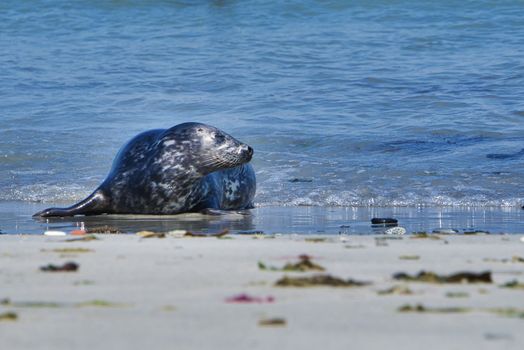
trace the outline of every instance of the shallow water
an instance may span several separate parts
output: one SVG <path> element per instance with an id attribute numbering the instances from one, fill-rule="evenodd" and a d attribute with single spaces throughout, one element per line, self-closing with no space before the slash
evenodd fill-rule
<path id="1" fill-rule="evenodd" d="M 257 206 L 432 206 L 453 205 L 517 207 L 524 202 L 524 102 L 524 4 L 520 1 L 285 1 L 24 1 L 4 0 L 0 8 L 0 200 L 71 202 L 85 197 L 103 180 L 119 147 L 137 133 L 147 129 L 168 127 L 186 121 L 202 121 L 219 127 L 254 147 L 258 183 Z"/>
<path id="2" fill-rule="evenodd" d="M 46 204 L 22 202 L 0 202 L 0 232 L 10 234 L 41 234 L 46 230 L 59 230 L 67 233 L 82 226 L 89 229 L 105 226 L 115 227 L 125 233 L 133 233 L 143 230 L 166 232 L 174 230 L 215 233 L 228 229 L 232 233 L 247 233 L 262 232 L 266 234 L 349 234 L 383 234 L 387 227 L 372 227 L 370 219 L 376 217 L 397 218 L 399 226 L 404 227 L 408 233 L 421 232 L 431 232 L 441 229 L 454 229 L 459 234 L 474 231 L 486 231 L 492 234 L 509 233 L 507 234 L 524 233 L 524 211 L 516 208 L 487 208 L 477 207 L 463 208 L 437 207 L 427 208 L 399 207 L 392 208 L 354 207 L 310 207 L 298 206 L 280 207 L 266 206 L 239 213 L 234 212 L 218 216 L 205 216 L 197 213 L 166 216 L 142 215 L 120 215 L 78 216 L 71 218 L 54 218 L 35 220 L 31 217 L 33 213 L 44 208 Z"/>

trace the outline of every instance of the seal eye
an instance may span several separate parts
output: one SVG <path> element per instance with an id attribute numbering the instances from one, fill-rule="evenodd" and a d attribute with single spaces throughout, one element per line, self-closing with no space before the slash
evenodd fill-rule
<path id="1" fill-rule="evenodd" d="M 200 128 L 196 130 L 199 132 L 203 132 L 203 130 L 204 129 Z"/>
<path id="2" fill-rule="evenodd" d="M 223 134 L 215 134 L 214 137 L 216 141 L 221 143 L 225 141 L 225 138 Z"/>

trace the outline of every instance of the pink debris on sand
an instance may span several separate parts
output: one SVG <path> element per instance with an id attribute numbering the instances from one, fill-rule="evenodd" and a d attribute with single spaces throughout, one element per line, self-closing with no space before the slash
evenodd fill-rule
<path id="1" fill-rule="evenodd" d="M 257 297 L 251 296 L 247 294 L 240 294 L 235 296 L 234 296 L 227 298 L 226 297 L 226 302 L 229 303 L 273 303 L 275 299 L 273 296 L 261 297 Z"/>

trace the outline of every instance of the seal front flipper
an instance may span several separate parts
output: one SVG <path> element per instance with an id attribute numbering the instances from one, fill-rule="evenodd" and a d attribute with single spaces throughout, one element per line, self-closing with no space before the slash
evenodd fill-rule
<path id="1" fill-rule="evenodd" d="M 102 190 L 98 189 L 85 199 L 74 205 L 70 207 L 64 208 L 48 208 L 34 214 L 33 217 L 62 217 L 78 215 L 95 215 L 104 213 L 108 211 L 109 207 L 109 200 L 105 195 Z"/>

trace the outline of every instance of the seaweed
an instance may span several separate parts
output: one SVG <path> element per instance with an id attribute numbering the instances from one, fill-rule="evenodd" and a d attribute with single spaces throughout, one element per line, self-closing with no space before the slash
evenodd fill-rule
<path id="1" fill-rule="evenodd" d="M 261 326 L 266 326 L 281 327 L 286 326 L 286 320 L 283 318 L 271 318 L 267 319 L 263 319 L 259 320 L 258 325 Z"/>
<path id="2" fill-rule="evenodd" d="M 317 275 L 309 277 L 293 277 L 285 276 L 276 282 L 274 286 L 285 287 L 307 287 L 320 286 L 343 287 L 356 287 L 369 285 L 371 283 L 365 282 L 357 281 L 350 279 L 346 280 L 336 277 L 329 275 Z"/>
<path id="3" fill-rule="evenodd" d="M 67 262 L 62 265 L 57 265 L 49 264 L 45 266 L 40 267 L 40 270 L 46 272 L 74 272 L 78 270 L 79 266 L 77 263 L 73 262 Z"/>
<path id="4" fill-rule="evenodd" d="M 8 299 L 0 300 L 0 305 L 15 307 L 20 308 L 52 308 L 75 307 L 119 307 L 124 305 L 106 301 L 102 300 L 92 300 L 83 302 L 73 303 L 56 302 L 40 301 L 26 301 L 12 302 Z"/>
<path id="5" fill-rule="evenodd" d="M 504 288 L 517 289 L 523 289 L 524 291 L 524 283 L 521 283 L 516 280 L 512 280 L 500 286 L 500 287 Z"/>
<path id="6" fill-rule="evenodd" d="M 242 304 L 249 303 L 272 303 L 276 300 L 273 296 L 261 297 L 257 297 L 251 296 L 247 294 L 241 294 L 226 298 L 225 302 L 230 303 L 238 303 Z"/>
<path id="7" fill-rule="evenodd" d="M 186 232 L 184 235 L 184 237 L 198 237 L 202 238 L 205 237 L 213 237 L 220 238 L 228 234 L 229 233 L 229 229 L 225 229 L 221 231 L 216 233 L 212 233 L 192 232 Z"/>
<path id="8" fill-rule="evenodd" d="M 81 248 L 77 247 L 79 248 L 56 248 L 51 250 L 43 249 L 40 251 L 47 252 L 53 252 L 58 253 L 69 254 L 84 253 L 93 252 L 93 250 L 85 248 Z"/>
<path id="9" fill-rule="evenodd" d="M 414 239 L 426 239 L 438 240 L 442 239 L 438 236 L 434 234 L 429 234 L 425 232 L 416 232 L 418 233 L 413 233 L 411 237 L 409 238 Z"/>
<path id="10" fill-rule="evenodd" d="M 410 295 L 414 294 L 414 292 L 406 286 L 402 286 L 396 285 L 392 287 L 384 290 L 382 290 L 377 292 L 378 295 Z"/>
<path id="11" fill-rule="evenodd" d="M 90 280 L 81 280 L 80 281 L 76 281 L 72 284 L 75 286 L 86 285 L 94 285 L 95 283 L 94 281 Z"/>
<path id="12" fill-rule="evenodd" d="M 397 273 L 393 275 L 393 279 L 411 282 L 421 282 L 442 284 L 443 283 L 492 283 L 491 273 L 490 271 L 486 271 L 478 273 L 470 272 L 461 272 L 449 275 L 439 275 L 433 272 L 420 271 L 417 275 L 412 276 L 405 273 Z"/>
<path id="13" fill-rule="evenodd" d="M 91 234 L 87 235 L 85 235 L 69 238 L 64 241 L 67 242 L 72 242 L 87 241 L 98 240 L 98 239 L 95 235 Z"/>
<path id="14" fill-rule="evenodd" d="M 22 302 L 13 302 L 9 299 L 4 299 L 0 301 L 0 305 L 7 306 L 25 308 L 57 308 L 62 307 L 65 305 L 64 304 L 53 302 L 34 301 Z"/>
<path id="15" fill-rule="evenodd" d="M 470 296 L 469 293 L 465 292 L 460 292 L 460 291 L 458 292 L 448 292 L 444 295 L 448 298 L 468 298 Z"/>
<path id="16" fill-rule="evenodd" d="M 102 308 L 109 307 L 120 307 L 124 306 L 123 304 L 115 303 L 102 300 L 94 299 L 96 300 L 92 300 L 84 302 L 76 303 L 75 306 L 78 307 L 104 307 Z"/>
<path id="17" fill-rule="evenodd" d="M 8 312 L 0 313 L 0 321 L 15 321 L 18 319 L 18 315 L 16 313 L 9 311 Z"/>
<path id="18" fill-rule="evenodd" d="M 470 308 L 460 307 L 427 307 L 421 304 L 418 304 L 414 306 L 407 304 L 406 305 L 400 306 L 397 311 L 404 313 L 464 313 L 472 311 Z"/>
<path id="19" fill-rule="evenodd" d="M 318 271 L 324 271 L 325 268 L 311 261 L 311 257 L 304 254 L 299 256 L 299 262 L 295 263 L 286 263 L 282 268 L 272 267 L 266 266 L 263 262 L 258 262 L 258 268 L 262 270 L 277 271 L 295 272 Z"/>
<path id="20" fill-rule="evenodd" d="M 116 227 L 105 225 L 104 226 L 100 226 L 89 228 L 86 229 L 86 233 L 91 234 L 95 233 L 104 234 L 120 234 L 124 233 L 123 231 Z"/>
<path id="21" fill-rule="evenodd" d="M 416 255 L 403 255 L 399 256 L 399 259 L 402 260 L 419 260 L 420 258 L 420 256 Z"/>
<path id="22" fill-rule="evenodd" d="M 487 311 L 501 316 L 513 318 L 520 318 L 524 319 L 524 309 L 508 308 L 490 308 L 492 309 L 487 309 Z"/>
<path id="23" fill-rule="evenodd" d="M 327 238 L 321 238 L 316 237 L 312 238 L 305 238 L 305 242 L 317 243 L 326 242 L 327 240 Z"/>

